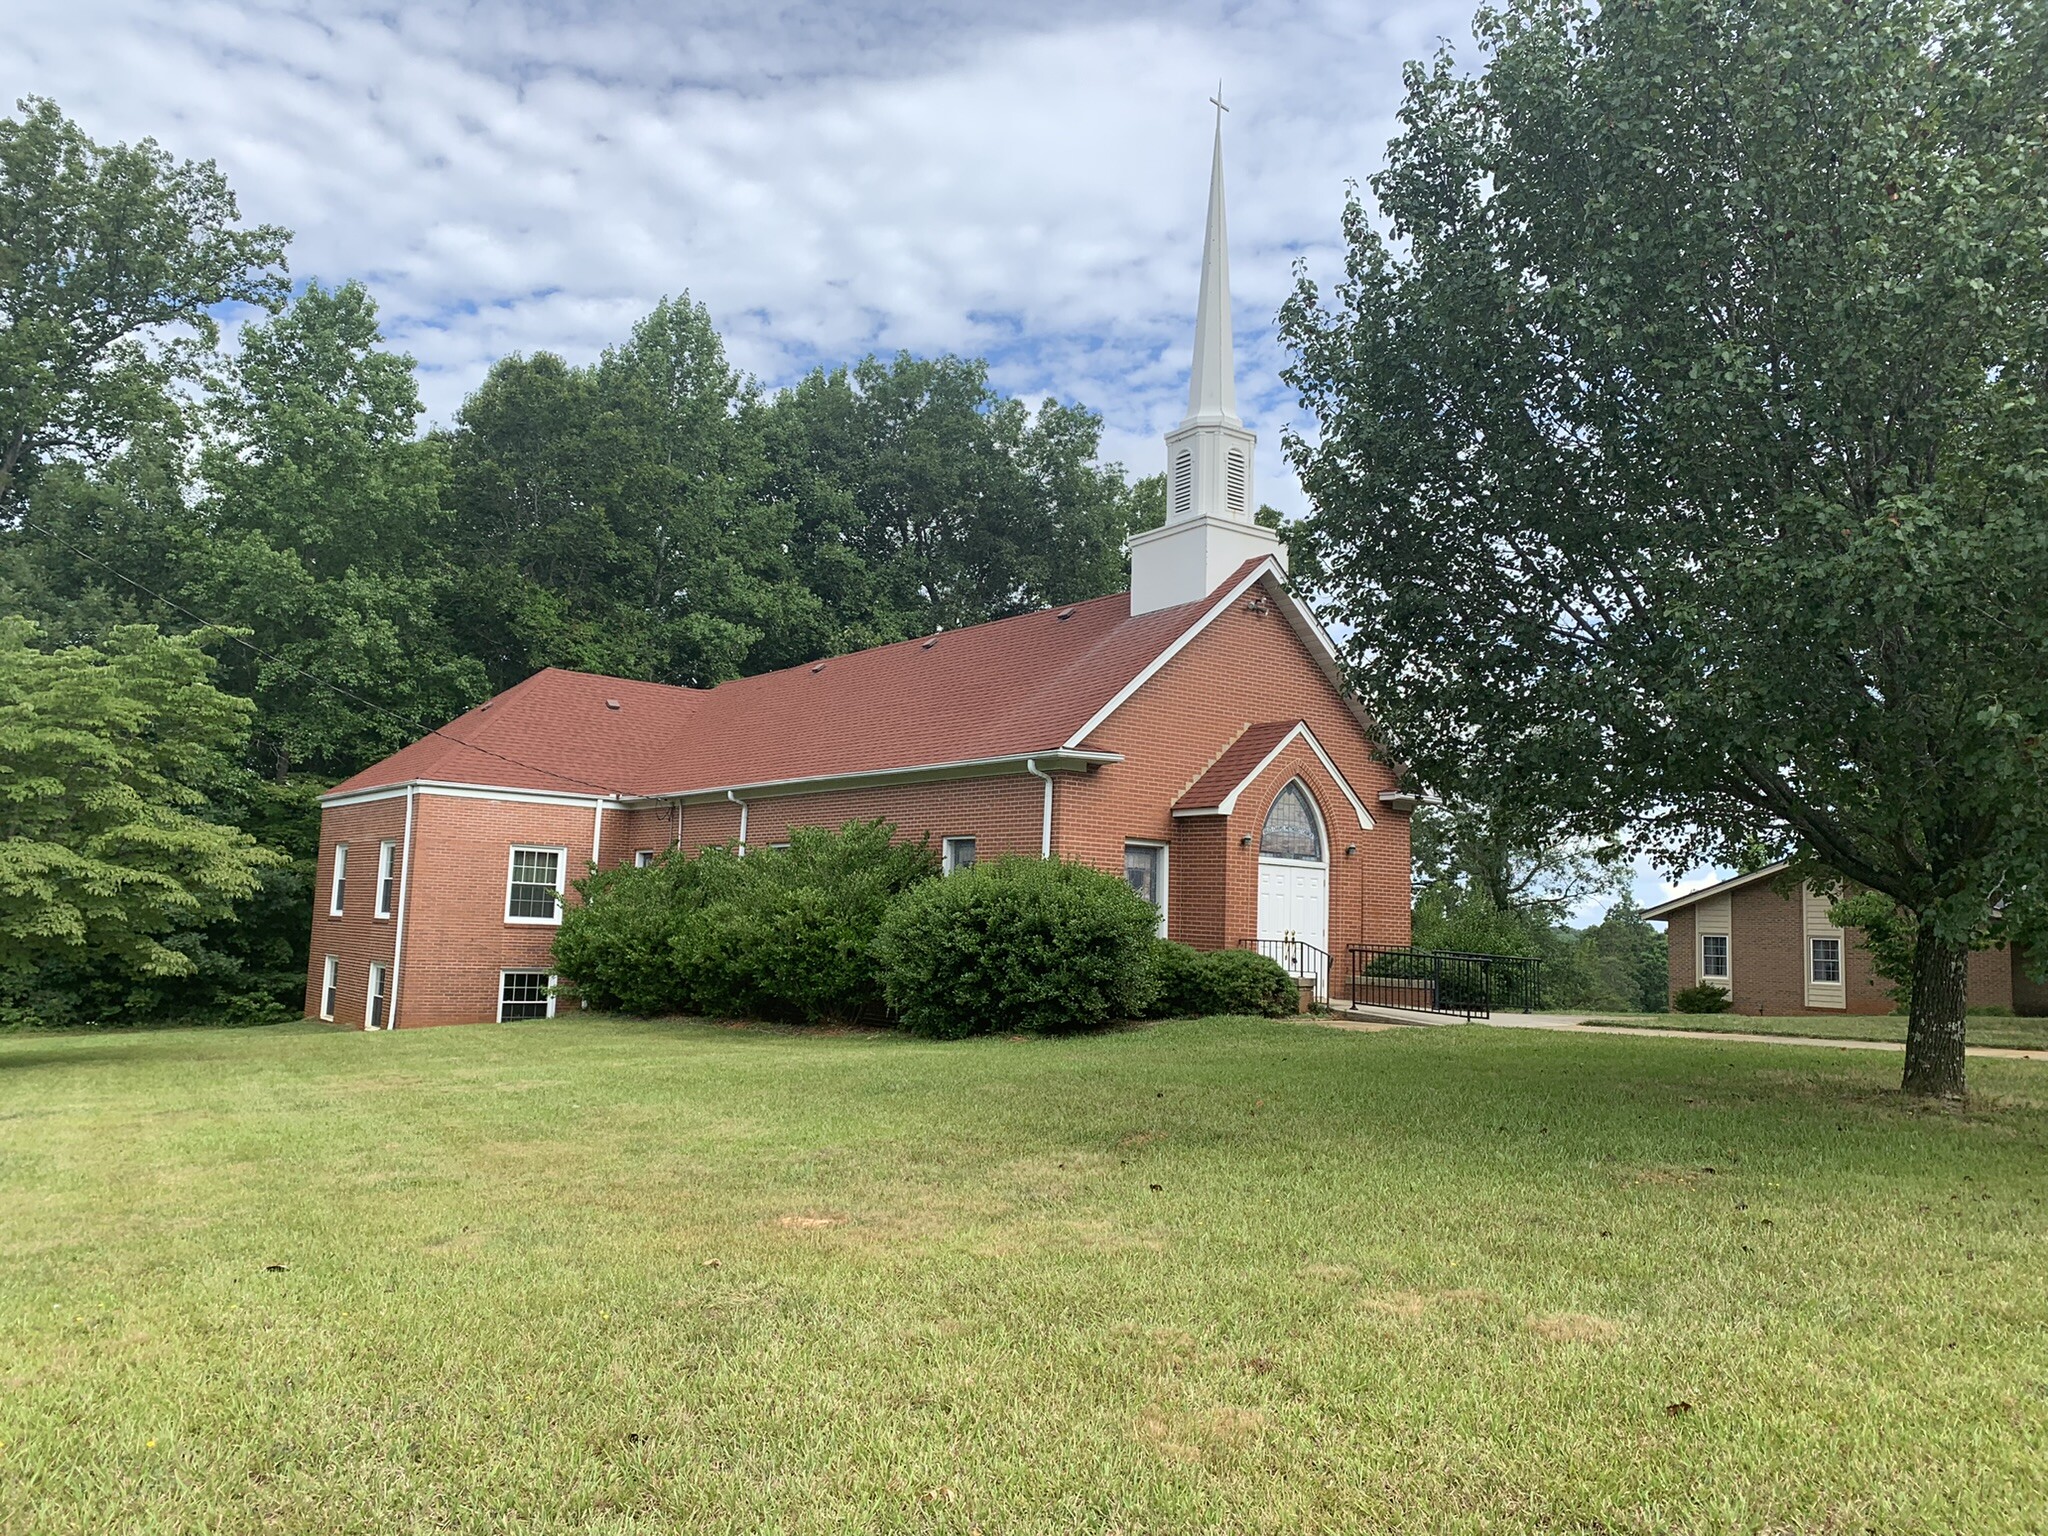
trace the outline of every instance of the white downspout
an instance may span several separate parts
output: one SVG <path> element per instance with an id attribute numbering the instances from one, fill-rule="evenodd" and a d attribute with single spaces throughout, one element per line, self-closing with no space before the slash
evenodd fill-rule
<path id="1" fill-rule="evenodd" d="M 593 827 L 593 843 L 590 861 L 594 869 L 600 865 L 601 850 L 602 818 L 605 803 L 600 799 L 595 805 Z"/>
<path id="2" fill-rule="evenodd" d="M 747 845 L 748 811 L 747 802 L 740 800 L 734 791 L 728 790 L 725 795 L 728 801 L 739 806 L 740 812 L 738 839 L 739 855 L 744 856 Z"/>
<path id="3" fill-rule="evenodd" d="M 1037 767 L 1035 758 L 1027 758 L 1026 765 L 1027 772 L 1043 781 L 1045 785 L 1043 807 L 1041 858 L 1050 859 L 1052 854 L 1053 798 L 1053 780 L 1050 774 L 1042 771 Z"/>
<path id="4" fill-rule="evenodd" d="M 413 835 L 416 786 L 407 786 L 406 804 L 398 898 L 394 919 L 394 947 L 387 1003 L 386 1028 L 394 1031 L 398 1024 L 398 1006 L 402 972 L 402 955 L 413 850 Z"/>

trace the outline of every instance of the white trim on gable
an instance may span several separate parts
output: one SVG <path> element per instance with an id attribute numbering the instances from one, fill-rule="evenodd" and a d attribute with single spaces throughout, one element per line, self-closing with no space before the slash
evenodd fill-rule
<path id="1" fill-rule="evenodd" d="M 1694 904 L 1776 876 L 1786 868 L 1786 862 L 1780 861 L 1745 875 L 1738 875 L 1669 900 L 1644 910 L 1640 915 L 1647 920 L 1663 920 L 1680 910 Z"/>
<path id="2" fill-rule="evenodd" d="M 1375 748 L 1384 750 L 1382 728 L 1364 707 L 1345 678 L 1338 653 L 1322 627 L 1289 588 L 1286 573 L 1275 558 L 1268 557 L 1221 595 L 1211 608 L 1104 705 L 1065 744 L 1071 749 L 1079 746 L 1251 587 L 1270 575 L 1278 579 L 1271 584 L 1278 609 L 1309 652 L 1342 703 Z M 1397 780 L 1405 770 L 1397 764 L 1392 767 Z"/>
<path id="3" fill-rule="evenodd" d="M 1284 575 L 1277 562 L 1268 556 L 1223 594 L 1200 619 L 1190 626 L 1096 712 L 1064 745 L 1067 750 L 1079 749 L 1081 743 L 1200 634 L 1241 595 L 1268 573 Z"/>
<path id="4" fill-rule="evenodd" d="M 1289 745 L 1298 740 L 1304 740 L 1344 795 L 1356 814 L 1361 829 L 1371 830 L 1375 823 L 1343 773 L 1333 761 L 1306 722 L 1297 722 L 1259 762 L 1246 772 L 1214 808 L 1200 807 L 1172 811 L 1175 818 L 1232 814 L 1242 793 L 1276 761 Z"/>

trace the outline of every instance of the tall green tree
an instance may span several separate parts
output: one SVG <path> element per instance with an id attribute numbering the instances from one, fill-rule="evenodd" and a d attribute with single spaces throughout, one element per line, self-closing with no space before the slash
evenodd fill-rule
<path id="1" fill-rule="evenodd" d="M 810 374 L 767 406 L 764 450 L 772 470 L 768 496 L 794 510 L 794 558 L 807 586 L 825 600 L 838 632 L 836 649 L 888 641 L 1115 592 L 1128 581 L 1124 542 L 1141 524 L 1147 497 L 1099 459 L 1101 420 L 1083 407 L 1046 399 L 1035 412 L 993 388 L 981 360 L 901 356 Z"/>
<path id="2" fill-rule="evenodd" d="M 253 749 L 262 767 L 284 782 L 296 768 L 332 781 L 391 751 L 484 696 L 484 669 L 457 651 L 444 619 L 452 578 L 441 493 L 446 470 L 443 444 L 415 435 L 420 407 L 411 359 L 384 348 L 372 299 L 358 283 L 327 290 L 315 282 L 280 317 L 245 330 L 236 356 L 210 384 L 198 524 L 204 531 L 185 558 L 181 586 L 195 611 L 247 630 L 255 649 L 223 648 L 221 681 L 257 704 Z"/>
<path id="3" fill-rule="evenodd" d="M 1967 951 L 2037 914 L 2048 853 L 2048 479 L 2048 9 L 2031 0 L 1699 0 L 1617 5 L 1518 0 L 1477 18 L 1485 69 L 1466 77 L 1445 56 L 1409 70 L 1401 131 L 1373 188 L 1388 234 L 1359 200 L 1346 209 L 1347 270 L 1329 300 L 1304 281 L 1282 316 L 1296 385 L 1320 432 L 1289 445 L 1316 511 L 1293 541 L 1298 570 L 1327 591 L 1360 681 L 1426 782 L 1519 799 L 1593 838 L 1627 828 L 1672 864 L 1734 860 L 1756 839 L 1818 878 L 1848 880 L 1895 900 L 1917 928 L 1904 1087 L 1919 1094 L 1961 1095 Z"/>
<path id="4" fill-rule="evenodd" d="M 18 104 L 19 117 L 0 119 L 0 522 L 12 522 L 21 490 L 50 464 L 68 458 L 103 460 L 146 425 L 160 428 L 176 420 L 175 386 L 198 377 L 218 336 L 215 308 L 235 301 L 274 308 L 284 298 L 284 231 L 273 226 L 242 227 L 234 196 L 213 162 L 177 162 L 151 139 L 132 146 L 96 144 L 50 100 L 30 97 Z"/>
<path id="5" fill-rule="evenodd" d="M 233 784 L 251 707 L 210 684 L 211 662 L 194 636 L 167 637 L 146 626 L 119 627 L 102 646 L 38 650 L 35 627 L 20 618 L 0 619 L 0 1017 L 74 1020 L 80 985 L 115 979 L 140 987 L 197 972 L 198 932 L 258 893 L 264 873 L 283 858 L 212 814 L 212 800 Z"/>
<path id="6" fill-rule="evenodd" d="M 788 554 L 789 520 L 758 495 L 762 478 L 751 391 L 730 366 L 708 314 L 686 296 L 665 301 L 592 367 L 575 367 L 550 354 L 505 359 L 463 407 L 451 438 L 454 556 L 461 569 L 455 612 L 466 648 L 485 662 L 496 687 L 518 681 L 540 666 L 557 665 L 705 685 L 810 655 L 827 642 L 815 601 L 798 583 Z"/>

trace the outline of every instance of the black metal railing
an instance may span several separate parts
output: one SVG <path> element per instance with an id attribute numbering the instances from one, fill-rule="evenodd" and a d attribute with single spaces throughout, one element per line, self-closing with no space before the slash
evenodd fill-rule
<path id="1" fill-rule="evenodd" d="M 1313 980 L 1315 1001 L 1326 1004 L 1329 1000 L 1329 987 L 1332 969 L 1332 958 L 1328 952 L 1317 945 L 1291 937 L 1278 939 L 1239 939 L 1236 947 L 1255 951 L 1275 960 L 1291 975 L 1299 979 Z"/>
<path id="2" fill-rule="evenodd" d="M 1495 1009 L 1529 1012 L 1540 1006 L 1540 962 L 1531 958 L 1371 945 L 1350 946 L 1350 1001 L 1355 1005 L 1406 1009 L 1478 1019 L 1488 1018 Z"/>

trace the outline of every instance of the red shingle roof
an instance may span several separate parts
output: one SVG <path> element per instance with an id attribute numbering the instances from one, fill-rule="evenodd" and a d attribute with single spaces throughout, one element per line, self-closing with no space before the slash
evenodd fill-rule
<path id="1" fill-rule="evenodd" d="M 1233 790 L 1239 787 L 1267 755 L 1301 722 L 1297 719 L 1259 723 L 1248 726 L 1205 773 L 1182 795 L 1172 809 L 1177 812 L 1218 809 Z"/>
<path id="2" fill-rule="evenodd" d="M 1128 592 L 864 651 L 700 690 L 547 669 L 334 788 L 336 794 L 424 780 L 582 793 L 666 794 L 1055 751 L 1197 622 L 1256 562 L 1247 562 L 1222 589 L 1200 601 L 1132 616 Z"/>

